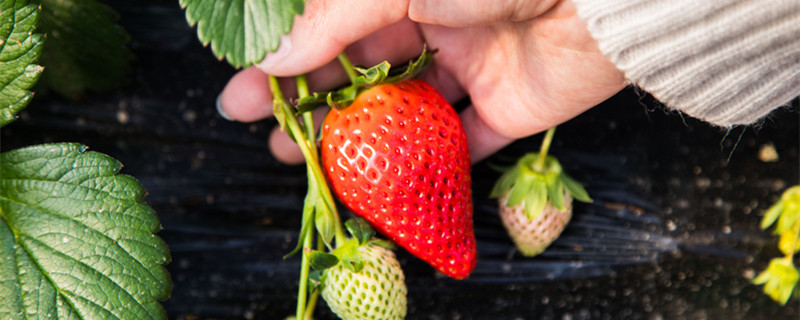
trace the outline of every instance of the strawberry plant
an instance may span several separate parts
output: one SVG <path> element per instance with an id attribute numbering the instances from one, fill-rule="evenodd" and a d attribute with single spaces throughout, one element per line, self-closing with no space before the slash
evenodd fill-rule
<path id="1" fill-rule="evenodd" d="M 345 236 L 334 200 L 334 194 L 354 213 L 370 221 L 379 231 L 443 273 L 457 279 L 464 279 L 475 266 L 476 256 L 473 230 L 469 156 L 464 132 L 457 114 L 437 91 L 424 82 L 410 79 L 426 66 L 430 54 L 423 53 L 420 59 L 411 63 L 404 71 L 396 72 L 385 62 L 372 68 L 355 68 L 343 53 L 339 57 L 353 84 L 337 91 L 310 93 L 304 76 L 296 77 L 298 97 L 294 104 L 284 97 L 277 79 L 270 76 L 270 88 L 273 94 L 273 113 L 280 125 L 297 143 L 306 161 L 308 189 L 301 218 L 302 223 L 297 247 L 292 253 L 302 254 L 296 319 L 310 319 L 320 291 L 334 312 L 345 319 L 384 318 L 402 318 L 405 313 L 405 302 L 401 312 L 395 305 L 399 298 L 405 301 L 405 288 L 394 293 L 365 292 L 360 302 L 369 301 L 369 306 L 342 300 L 342 288 L 352 288 L 352 278 L 364 284 L 368 277 L 385 275 L 384 270 L 392 270 L 393 275 L 401 274 L 397 264 L 384 249 L 366 243 L 373 240 L 362 239 L 357 246 Z M 260 61 L 267 52 L 277 48 L 280 36 L 289 31 L 295 15 L 303 13 L 303 2 L 266 1 L 264 7 L 243 6 L 239 1 L 222 1 L 217 8 L 225 12 L 272 19 L 247 19 L 235 28 L 223 27 L 221 20 L 214 19 L 221 11 L 211 10 L 208 2 L 183 0 L 181 4 L 190 24 L 196 24 L 201 43 L 210 44 L 213 52 L 236 67 L 247 66 Z M 325 120 L 321 134 L 322 148 L 318 148 L 311 110 L 324 105 L 334 107 Z M 232 46 L 233 41 L 222 41 L 237 32 L 254 41 L 244 41 L 244 47 Z M 322 272 L 320 289 L 311 268 Z M 400 288 L 402 280 L 400 276 L 390 288 Z M 261 22 L 274 26 L 267 29 Z M 387 294 L 397 299 L 386 300 Z"/>
<path id="2" fill-rule="evenodd" d="M 793 295 L 798 295 L 797 283 L 800 278 L 800 272 L 794 264 L 794 256 L 800 249 L 800 186 L 795 186 L 786 190 L 778 201 L 767 210 L 762 220 L 761 229 L 768 229 L 775 224 L 774 233 L 779 236 L 778 248 L 785 256 L 772 259 L 766 270 L 762 271 L 757 277 L 753 279 L 753 284 L 764 285 L 763 292 L 784 306 Z"/>
<path id="3" fill-rule="evenodd" d="M 556 128 L 551 128 L 547 132 L 542 143 L 540 152 L 527 154 L 519 159 L 517 163 L 505 172 L 498 181 L 489 196 L 498 199 L 499 213 L 504 226 L 518 249 L 525 256 L 532 257 L 541 253 L 554 241 L 559 237 L 571 218 L 573 198 L 583 202 L 591 202 L 591 198 L 580 184 L 564 172 L 558 160 L 554 157 L 547 154 Z"/>
<path id="4" fill-rule="evenodd" d="M 445 274 L 457 279 L 464 279 L 476 265 L 475 243 L 472 229 L 471 204 L 458 204 L 454 201 L 471 201 L 469 178 L 469 157 L 466 149 L 464 132 L 451 106 L 432 88 L 423 82 L 407 79 L 419 73 L 431 56 L 424 51 L 419 59 L 410 63 L 405 71 L 393 74 L 387 62 L 368 69 L 358 69 L 360 76 L 343 53 L 339 60 L 351 76 L 352 85 L 335 92 L 309 94 L 304 76 L 297 77 L 299 98 L 297 106 L 291 106 L 282 95 L 277 79 L 271 77 L 270 82 L 274 97 L 274 113 L 280 124 L 297 142 L 306 160 L 309 183 L 298 248 L 303 254 L 296 318 L 310 317 L 317 291 L 312 288 L 310 300 L 307 285 L 310 268 L 319 269 L 316 262 L 325 256 L 336 266 L 322 275 L 322 293 L 332 310 L 344 319 L 401 318 L 405 313 L 405 302 L 399 308 L 396 301 L 405 301 L 405 289 L 359 292 L 360 302 L 370 304 L 351 304 L 341 301 L 341 287 L 351 288 L 355 278 L 364 285 L 366 277 L 386 276 L 385 270 L 399 269 L 393 258 L 376 259 L 374 250 L 384 250 L 368 246 L 372 233 L 352 232 L 359 240 L 359 246 L 343 235 L 339 215 L 332 198 L 334 193 L 356 214 L 370 221 L 385 235 Z M 396 94 L 412 116 L 391 118 L 401 124 L 395 130 L 396 140 L 378 136 L 381 130 L 388 132 L 385 110 L 381 105 L 400 106 L 380 94 Z M 323 122 L 321 142 L 323 150 L 317 150 L 316 136 L 310 111 L 322 103 L 335 107 Z M 427 112 L 444 124 L 430 127 L 410 122 Z M 418 180 L 422 177 L 439 177 L 452 182 L 442 184 Z M 377 287 L 401 288 L 400 276 L 394 282 Z M 408 155 L 397 154 L 395 149 L 409 146 Z M 311 248 L 314 237 L 320 238 L 316 249 Z M 398 299 L 385 300 L 388 294 Z M 390 272 L 394 275 L 401 274 L 399 270 Z M 297 121 L 298 112 L 303 124 Z M 441 141 L 450 134 L 451 139 Z M 340 171 L 346 172 L 343 180 Z M 395 196 L 398 202 L 390 201 Z M 403 139 L 413 141 L 408 144 Z"/>
<path id="5" fill-rule="evenodd" d="M 170 261 L 170 254 L 164 242 L 154 234 L 161 227 L 153 209 L 143 202 L 146 192 L 134 178 L 119 173 L 123 165 L 107 155 L 88 151 L 86 146 L 76 143 L 57 143 L 26 147 L 0 154 L 0 302 L 0 319 L 52 318 L 57 319 L 165 319 L 166 315 L 159 302 L 167 298 L 171 290 L 171 282 L 164 265 Z M 42 1 L 47 8 L 24 1 L 2 1 L 0 5 L 0 89 L 0 128 L 16 120 L 18 114 L 32 99 L 31 87 L 39 80 L 44 68 L 36 64 L 42 53 L 45 37 L 36 31 L 66 28 L 73 31 L 86 29 L 56 23 L 77 12 L 103 18 L 102 4 L 84 2 L 74 5 L 64 1 Z M 77 79 L 64 93 L 71 95 L 86 89 L 93 90 L 99 88 Z M 58 54 L 49 59 L 48 66 L 65 63 L 66 68 L 55 67 L 54 70 L 74 70 L 74 65 Z M 57 45 L 49 47 L 50 52 L 64 53 Z M 64 5 L 76 11 L 61 12 L 58 5 Z M 93 32 L 104 31 L 103 24 L 94 26 Z M 62 36 L 69 39 L 71 35 L 54 33 L 55 40 Z M 40 15 L 44 11 L 54 15 Z"/>

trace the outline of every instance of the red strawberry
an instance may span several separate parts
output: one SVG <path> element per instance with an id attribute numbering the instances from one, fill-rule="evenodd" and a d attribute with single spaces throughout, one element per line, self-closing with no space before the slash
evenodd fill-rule
<path id="1" fill-rule="evenodd" d="M 404 80 L 396 83 L 378 85 L 361 92 L 349 107 L 342 110 L 332 110 L 325 119 L 322 128 L 322 163 L 334 192 L 348 208 L 374 225 L 380 232 L 441 272 L 456 279 L 464 279 L 473 270 L 476 262 L 476 249 L 473 229 L 470 163 L 466 136 L 457 113 L 437 90 L 421 80 Z"/>

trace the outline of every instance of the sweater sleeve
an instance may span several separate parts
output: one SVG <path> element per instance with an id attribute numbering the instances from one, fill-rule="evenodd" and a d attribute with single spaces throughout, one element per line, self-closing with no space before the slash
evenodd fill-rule
<path id="1" fill-rule="evenodd" d="M 787 103 L 800 94 L 800 0 L 572 0 L 602 52 L 634 83 L 668 106 L 696 118 L 724 127 L 753 123 L 767 115 L 770 111 Z"/>

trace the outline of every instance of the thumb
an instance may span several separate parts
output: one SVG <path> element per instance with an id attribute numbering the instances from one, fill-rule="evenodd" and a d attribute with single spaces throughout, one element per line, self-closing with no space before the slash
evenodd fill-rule
<path id="1" fill-rule="evenodd" d="M 332 60 L 349 45 L 385 27 L 400 21 L 407 15 L 408 1 L 340 0 L 313 0 L 307 2 L 303 15 L 296 18 L 290 33 L 282 38 L 280 47 L 276 52 L 267 54 L 266 58 L 257 66 L 266 73 L 277 76 L 292 76 L 305 73 L 323 66 Z"/>

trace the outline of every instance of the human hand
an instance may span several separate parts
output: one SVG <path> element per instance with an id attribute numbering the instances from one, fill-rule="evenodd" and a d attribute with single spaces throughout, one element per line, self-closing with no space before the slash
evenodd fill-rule
<path id="1" fill-rule="evenodd" d="M 519 138 L 534 134 L 567 121 L 615 94 L 626 85 L 623 74 L 601 54 L 585 25 L 579 18 L 571 1 L 550 0 L 497 2 L 488 0 L 475 0 L 455 2 L 433 1 L 312 0 L 307 2 L 304 15 L 296 19 L 291 33 L 282 40 L 281 49 L 269 55 L 259 66 L 241 71 L 231 79 L 218 99 L 218 107 L 230 118 L 241 121 L 253 121 L 272 116 L 272 101 L 267 75 L 290 76 L 306 73 L 312 91 L 328 90 L 347 82 L 347 77 L 335 58 L 344 49 L 355 64 L 373 65 L 385 60 L 394 63 L 405 62 L 421 52 L 424 43 L 438 51 L 430 68 L 421 78 L 440 90 L 450 102 L 469 96 L 472 105 L 460 113 L 469 142 L 472 161 L 479 161 Z M 288 137 L 276 130 L 270 136 L 270 149 L 277 158 L 286 163 L 299 163 L 303 161 L 300 151 Z"/>

